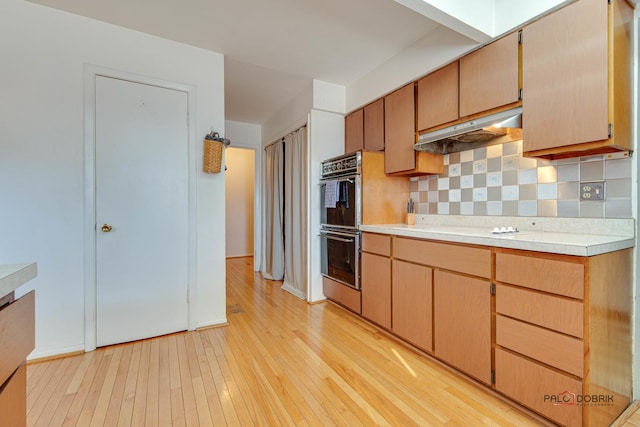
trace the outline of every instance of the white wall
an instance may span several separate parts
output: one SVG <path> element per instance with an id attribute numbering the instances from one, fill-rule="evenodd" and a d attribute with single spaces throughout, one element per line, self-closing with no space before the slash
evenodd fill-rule
<path id="1" fill-rule="evenodd" d="M 514 29 L 514 23 L 525 22 L 549 10 L 568 3 L 573 0 L 543 0 L 531 1 L 495 0 L 495 27 L 492 33 L 496 36 Z"/>
<path id="2" fill-rule="evenodd" d="M 261 134 L 263 147 L 306 124 L 307 120 L 307 116 L 313 105 L 313 86 L 311 82 L 309 86 L 302 91 L 288 103 L 265 122 L 262 126 Z"/>
<path id="3" fill-rule="evenodd" d="M 191 145 L 196 152 L 197 183 L 197 254 L 196 295 L 190 295 L 193 324 L 197 327 L 226 322 L 224 240 L 224 174 L 207 175 L 201 172 L 202 137 L 212 128 L 224 134 L 224 76 L 222 55 L 18 0 L 3 0 L 0 6 L 0 51 L 3 57 L 0 72 L 0 197 L 0 264 L 37 261 L 39 273 L 37 278 L 20 289 L 20 293 L 36 288 L 36 348 L 31 358 L 84 349 L 84 207 L 83 152 L 83 75 L 85 63 L 187 84 L 196 87 L 196 127 Z"/>
<path id="4" fill-rule="evenodd" d="M 444 27 L 439 27 L 426 37 L 418 41 L 374 70 L 348 85 L 346 89 L 346 111 L 350 112 L 424 75 L 461 56 L 466 52 L 476 47 L 477 43 Z"/>
<path id="5" fill-rule="evenodd" d="M 310 233 L 308 241 L 309 251 L 308 271 L 309 277 L 307 301 L 313 302 L 325 299 L 322 289 L 322 277 L 320 271 L 320 240 L 318 236 L 320 227 L 320 190 L 319 183 L 321 172 L 321 162 L 326 159 L 344 154 L 344 114 L 313 109 L 309 114 L 309 138 L 310 142 L 309 159 L 309 227 Z"/>
<path id="6" fill-rule="evenodd" d="M 225 200 L 226 220 L 226 257 L 254 256 L 254 168 L 255 150 L 229 147 L 225 150 L 225 165 L 227 169 L 225 173 L 225 188 L 226 196 Z"/>
<path id="7" fill-rule="evenodd" d="M 346 87 L 344 86 L 313 79 L 313 109 L 326 111 L 344 114 L 346 112 L 345 108 L 346 104 Z"/>
<path id="8" fill-rule="evenodd" d="M 261 232 L 262 228 L 261 217 L 261 212 L 262 194 L 260 190 L 262 187 L 262 165 L 264 153 L 262 146 L 261 138 L 262 126 L 254 124 L 232 121 L 225 121 L 226 132 L 225 136 L 231 140 L 231 147 L 254 149 L 254 227 L 253 233 L 254 237 L 253 245 L 254 267 L 254 271 L 259 271 L 262 251 L 261 244 Z"/>

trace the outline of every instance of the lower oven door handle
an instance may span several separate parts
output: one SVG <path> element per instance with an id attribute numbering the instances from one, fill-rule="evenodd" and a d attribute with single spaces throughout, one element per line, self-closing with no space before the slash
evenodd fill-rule
<path id="1" fill-rule="evenodd" d="M 345 239 L 337 237 L 331 236 L 324 234 L 319 234 L 318 236 L 322 238 L 325 238 L 330 240 L 334 240 L 347 243 L 351 243 L 354 242 L 354 239 Z"/>

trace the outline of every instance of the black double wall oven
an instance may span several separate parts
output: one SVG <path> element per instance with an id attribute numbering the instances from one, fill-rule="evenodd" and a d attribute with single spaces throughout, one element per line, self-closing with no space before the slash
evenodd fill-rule
<path id="1" fill-rule="evenodd" d="M 351 154 L 330 159 L 322 162 L 322 171 L 320 184 L 321 192 L 321 227 L 320 231 L 321 245 L 321 274 L 331 279 L 358 290 L 360 289 L 360 235 L 359 228 L 361 221 L 361 152 Z"/>

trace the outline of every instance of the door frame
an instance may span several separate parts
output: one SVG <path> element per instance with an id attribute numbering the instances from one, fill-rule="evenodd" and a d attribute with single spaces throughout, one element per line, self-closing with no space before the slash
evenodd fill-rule
<path id="1" fill-rule="evenodd" d="M 84 100 L 83 104 L 84 120 L 84 276 L 85 309 L 84 330 L 84 351 L 96 350 L 97 328 L 96 316 L 97 310 L 96 209 L 95 170 L 95 134 L 96 76 L 125 80 L 132 82 L 185 92 L 188 98 L 188 203 L 188 214 L 187 295 L 188 329 L 192 331 L 196 328 L 192 302 L 196 300 L 196 221 L 197 217 L 196 204 L 196 143 L 195 138 L 196 88 L 190 85 L 90 64 L 84 64 Z"/>

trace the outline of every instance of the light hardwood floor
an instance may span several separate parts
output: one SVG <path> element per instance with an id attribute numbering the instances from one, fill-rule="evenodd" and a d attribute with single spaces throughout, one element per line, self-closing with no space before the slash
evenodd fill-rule
<path id="1" fill-rule="evenodd" d="M 266 281 L 252 271 L 252 258 L 236 258 L 227 261 L 227 286 L 228 326 L 172 335 L 104 348 L 82 355 L 28 365 L 28 426 L 220 426 L 281 425 L 405 426 L 540 425 L 535 420 L 425 357 L 393 340 L 372 326 L 331 303 L 310 305 L 281 290 L 280 283 Z"/>

